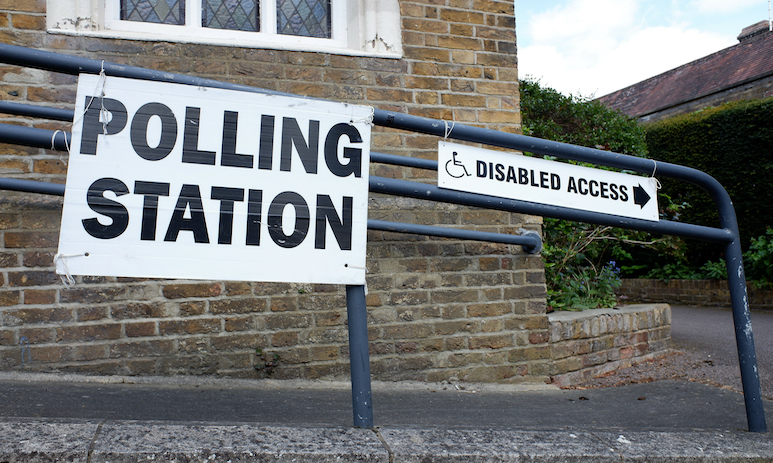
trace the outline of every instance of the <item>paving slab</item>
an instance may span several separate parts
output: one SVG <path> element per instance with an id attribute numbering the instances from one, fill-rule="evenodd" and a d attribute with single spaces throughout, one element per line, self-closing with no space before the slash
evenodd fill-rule
<path id="1" fill-rule="evenodd" d="M 596 433 L 596 435 L 622 456 L 622 461 L 655 463 L 662 462 L 683 461 L 710 462 L 773 461 L 773 437 L 770 433 L 762 434 L 743 432 L 731 432 L 707 431 L 701 432 L 687 431 L 685 432 L 641 432 L 611 433 Z"/>
<path id="2" fill-rule="evenodd" d="M 572 462 L 576 461 L 621 462 L 620 454 L 590 433 L 576 432 L 556 432 L 480 430 L 439 429 L 429 430 L 405 429 L 388 429 L 379 430 L 394 457 L 394 463 L 426 463 L 439 461 L 453 463 L 482 462 L 552 462 Z"/>
<path id="3" fill-rule="evenodd" d="M 0 462 L 50 462 L 55 461 L 86 462 L 89 450 L 93 439 L 99 426 L 98 422 L 80 421 L 6 419 L 0 420 Z"/>
<path id="4" fill-rule="evenodd" d="M 564 390 L 548 387 L 436 384 L 374 383 L 373 394 L 376 429 L 352 428 L 351 397 L 347 385 L 310 382 L 249 381 L 147 378 L 115 380 L 40 375 L 0 377 L 0 463 L 69 461 L 93 463 L 151 461 L 204 462 L 382 462 L 386 463 L 477 462 L 710 462 L 773 461 L 773 434 L 745 432 L 746 424 L 742 396 L 732 391 L 685 381 L 662 381 L 606 389 Z"/>
<path id="5" fill-rule="evenodd" d="M 90 461 L 94 463 L 147 461 L 210 462 L 360 462 L 389 463 L 389 454 L 376 434 L 371 430 L 348 428 L 309 428 L 252 426 L 246 425 L 228 426 L 191 423 L 181 424 L 146 423 L 122 423 L 105 423 L 95 442 Z"/>

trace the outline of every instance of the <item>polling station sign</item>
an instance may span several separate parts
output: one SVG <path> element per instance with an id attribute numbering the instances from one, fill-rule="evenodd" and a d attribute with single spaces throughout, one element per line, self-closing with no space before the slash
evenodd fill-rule
<path id="1" fill-rule="evenodd" d="M 438 151 L 438 186 L 443 188 L 575 209 L 654 221 L 658 221 L 657 190 L 655 179 L 563 163 L 509 153 L 489 150 L 440 141 Z"/>
<path id="2" fill-rule="evenodd" d="M 58 274 L 345 284 L 364 284 L 365 276 L 369 150 L 372 108 L 324 101 L 102 76 L 80 75 L 57 261 Z"/>

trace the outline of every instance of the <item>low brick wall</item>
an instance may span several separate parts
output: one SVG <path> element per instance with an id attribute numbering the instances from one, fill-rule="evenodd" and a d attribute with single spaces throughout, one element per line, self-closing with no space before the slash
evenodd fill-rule
<path id="1" fill-rule="evenodd" d="M 671 330 L 671 315 L 670 306 L 666 304 L 627 305 L 618 309 L 597 309 L 578 312 L 556 312 L 548 315 L 550 326 L 551 370 L 552 382 L 560 386 L 568 386 L 619 368 L 623 368 L 662 355 L 668 350 Z"/>
<path id="2" fill-rule="evenodd" d="M 627 302 L 648 303 L 668 303 L 674 305 L 731 306 L 727 280 L 679 280 L 675 279 L 667 281 L 656 279 L 624 279 L 618 294 L 627 298 Z M 749 282 L 747 288 L 750 307 L 754 309 L 773 309 L 773 291 L 765 291 L 757 289 Z"/>

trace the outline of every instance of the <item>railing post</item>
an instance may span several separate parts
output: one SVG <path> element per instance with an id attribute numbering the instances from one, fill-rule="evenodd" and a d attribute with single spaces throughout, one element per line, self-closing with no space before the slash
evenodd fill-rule
<path id="1" fill-rule="evenodd" d="M 347 285 L 346 290 L 349 338 L 349 347 L 352 393 L 354 427 L 367 428 L 374 428 L 369 357 L 369 348 L 365 291 L 364 285 Z"/>
<path id="2" fill-rule="evenodd" d="M 740 242 L 737 225 L 734 230 L 737 238 L 726 245 L 725 255 L 728 274 L 728 279 L 738 356 L 749 432 L 763 432 L 767 430 L 755 349 L 753 338 L 746 283 L 743 266 Z"/>

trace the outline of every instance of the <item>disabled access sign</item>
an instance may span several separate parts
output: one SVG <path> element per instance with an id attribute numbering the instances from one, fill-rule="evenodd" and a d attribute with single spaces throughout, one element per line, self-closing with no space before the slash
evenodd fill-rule
<path id="1" fill-rule="evenodd" d="M 655 179 L 558 162 L 506 152 L 496 151 L 441 141 L 438 148 L 438 187 L 498 197 L 651 221 L 658 221 L 657 183 Z"/>

